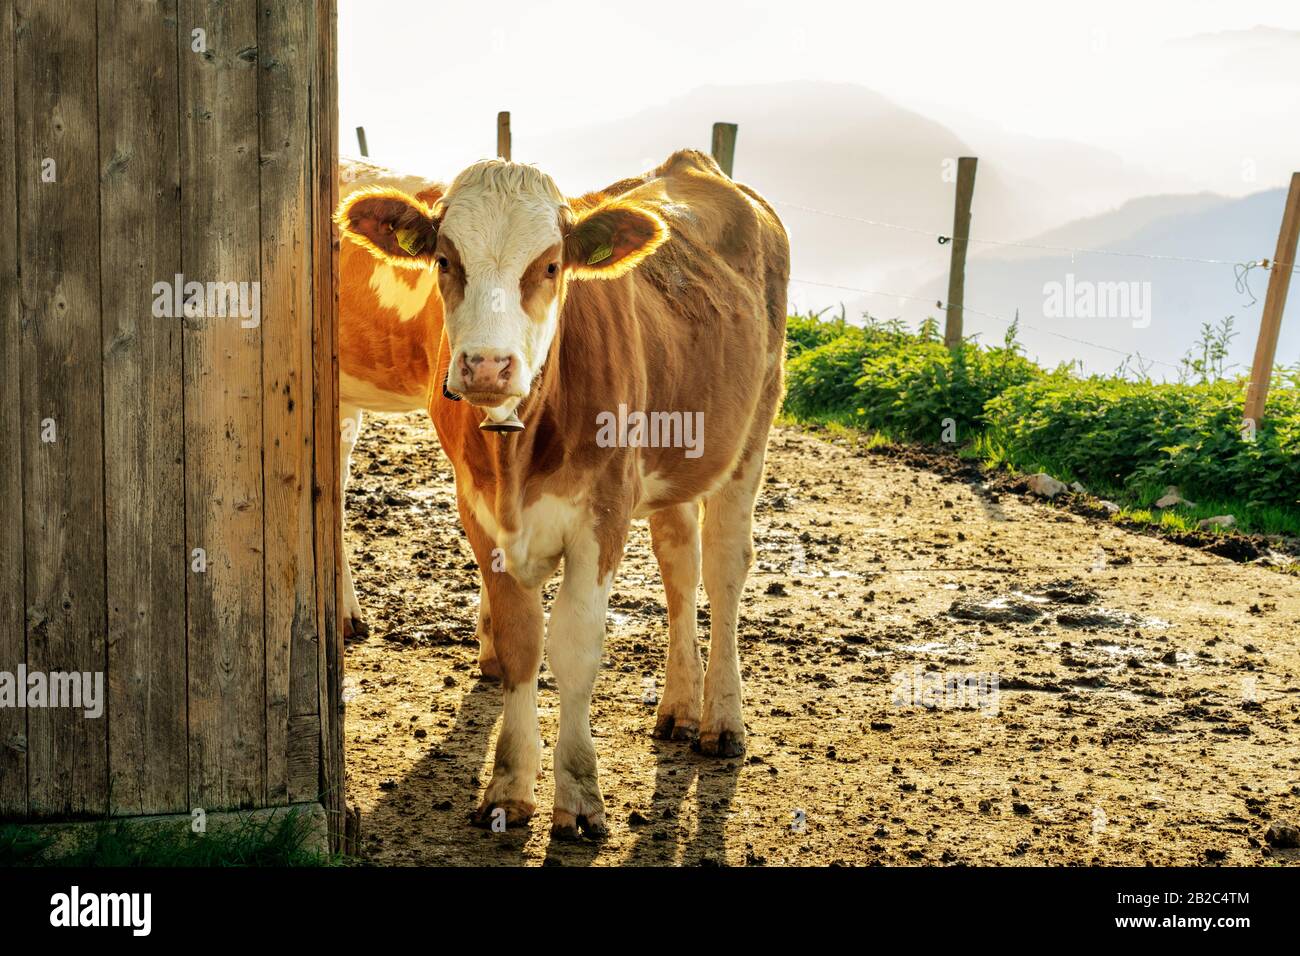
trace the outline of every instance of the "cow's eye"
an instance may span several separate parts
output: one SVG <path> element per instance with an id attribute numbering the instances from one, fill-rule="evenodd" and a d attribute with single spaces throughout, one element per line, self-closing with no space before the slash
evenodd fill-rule
<path id="1" fill-rule="evenodd" d="M 445 271 L 449 270 L 450 266 L 450 262 L 446 256 L 439 256 L 436 260 L 436 264 L 440 270 Z"/>
<path id="2" fill-rule="evenodd" d="M 548 277 L 554 277 L 558 274 L 559 268 L 558 263 L 552 263 L 548 265 L 546 273 Z"/>

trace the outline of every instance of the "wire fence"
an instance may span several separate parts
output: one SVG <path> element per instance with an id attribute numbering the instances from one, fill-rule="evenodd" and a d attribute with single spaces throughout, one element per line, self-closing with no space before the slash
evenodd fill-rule
<path id="1" fill-rule="evenodd" d="M 1273 265 L 1268 258 L 1236 260 L 1152 253 L 982 238 L 966 237 L 966 243 L 1069 254 L 1073 257 L 1091 255 L 1198 264 L 1233 268 L 1236 290 L 1251 297 L 1250 306 L 1258 301 L 1249 287 L 1249 274 L 1254 268 L 1269 269 Z M 1020 327 L 1063 340 L 1125 357 L 1136 356 L 1139 361 L 1179 371 L 1183 369 L 1182 364 L 1098 343 L 1027 323 L 1017 316 L 1012 319 L 962 303 L 962 311 L 990 319 L 1009 328 L 1014 322 Z M 940 246 L 953 241 L 950 235 L 932 230 L 826 210 L 778 199 L 770 199 L 774 205 L 821 216 L 935 239 Z M 908 301 L 933 302 L 935 308 L 945 312 L 949 310 L 948 304 L 930 297 L 869 289 L 796 277 L 789 281 L 800 284 Z M 1298 273 L 1300 269 L 1295 263 L 1277 263 L 1276 267 Z"/>

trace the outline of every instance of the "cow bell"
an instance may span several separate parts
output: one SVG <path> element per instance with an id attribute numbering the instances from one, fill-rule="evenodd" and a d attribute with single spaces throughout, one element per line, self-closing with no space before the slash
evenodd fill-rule
<path id="1" fill-rule="evenodd" d="M 507 419 L 500 422 L 488 417 L 479 426 L 481 430 L 489 432 L 508 433 L 520 432 L 525 428 L 524 424 L 518 417 L 516 413 L 512 411 Z"/>

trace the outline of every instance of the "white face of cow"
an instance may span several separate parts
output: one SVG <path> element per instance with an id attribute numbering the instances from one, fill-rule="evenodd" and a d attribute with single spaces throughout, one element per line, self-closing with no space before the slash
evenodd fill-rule
<path id="1" fill-rule="evenodd" d="M 335 216 L 343 231 L 381 258 L 416 268 L 436 267 L 451 355 L 447 387 L 487 410 L 492 418 L 503 421 L 529 393 L 558 333 L 566 279 L 614 278 L 627 272 L 667 239 L 666 225 L 654 210 L 637 203 L 612 198 L 575 216 L 551 178 L 532 167 L 495 160 L 474 164 L 459 175 L 433 209 L 395 190 L 353 193 Z"/>
<path id="2" fill-rule="evenodd" d="M 529 166 L 479 163 L 456 179 L 442 205 L 434 258 L 445 307 L 445 323 L 452 354 L 447 386 L 475 404 L 489 408 L 492 416 L 509 414 L 528 393 L 554 341 L 562 298 L 565 228 L 572 217 L 561 193 L 550 179 Z"/>

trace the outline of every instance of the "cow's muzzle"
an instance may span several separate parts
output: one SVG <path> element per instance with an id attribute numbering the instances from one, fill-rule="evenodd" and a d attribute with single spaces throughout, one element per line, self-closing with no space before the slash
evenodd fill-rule
<path id="1" fill-rule="evenodd" d="M 524 430 L 524 424 L 512 410 L 506 419 L 497 421 L 488 416 L 479 426 L 482 431 L 503 433 L 512 433 Z M 462 401 L 462 396 L 450 390 L 446 378 L 441 388 L 444 398 L 453 401 Z"/>

